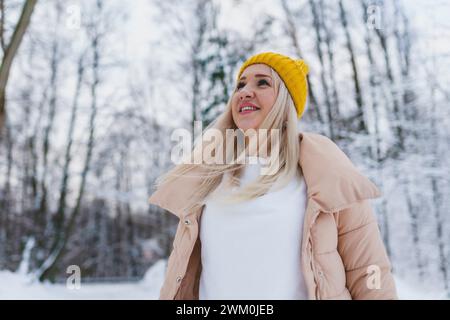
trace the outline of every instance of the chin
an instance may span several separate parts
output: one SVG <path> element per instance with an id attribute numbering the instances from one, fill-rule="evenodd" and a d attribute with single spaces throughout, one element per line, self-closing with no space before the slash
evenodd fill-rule
<path id="1" fill-rule="evenodd" d="M 256 121 L 243 121 L 239 123 L 238 124 L 238 128 L 240 128 L 242 130 L 254 129 L 256 130 L 259 126 L 259 122 L 255 120 Z"/>
<path id="2" fill-rule="evenodd" d="M 257 125 L 245 124 L 239 124 L 238 127 L 240 129 L 244 131 L 245 131 L 249 129 L 255 129 L 255 130 L 257 129 Z"/>

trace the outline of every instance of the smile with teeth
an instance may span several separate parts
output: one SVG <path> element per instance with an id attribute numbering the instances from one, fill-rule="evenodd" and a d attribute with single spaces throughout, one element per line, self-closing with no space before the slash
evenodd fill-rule
<path id="1" fill-rule="evenodd" d="M 259 108 L 254 106 L 245 106 L 240 108 L 239 113 L 248 113 L 259 110 Z"/>

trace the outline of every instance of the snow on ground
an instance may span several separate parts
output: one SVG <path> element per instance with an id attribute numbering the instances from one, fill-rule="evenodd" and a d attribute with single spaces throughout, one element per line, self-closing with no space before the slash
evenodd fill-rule
<path id="1" fill-rule="evenodd" d="M 65 284 L 37 283 L 31 283 L 30 279 L 23 275 L 6 271 L 0 271 L 0 299 L 9 300 L 21 299 L 30 300 L 40 299 L 49 300 L 77 300 L 81 299 L 94 300 L 118 300 L 122 299 L 127 300 L 134 299 L 139 300 L 158 299 L 159 295 L 159 290 L 163 281 L 166 264 L 166 260 L 160 260 L 151 267 L 140 282 L 134 283 L 127 283 L 87 284 L 81 283 L 80 289 L 69 289 Z"/>
<path id="2" fill-rule="evenodd" d="M 121 299 L 128 300 L 132 299 L 141 300 L 145 300 L 158 299 L 160 289 L 163 281 L 166 264 L 166 260 L 160 260 L 151 267 L 140 282 L 132 283 L 87 284 L 81 283 L 80 289 L 70 289 L 64 284 L 36 283 L 31 283 L 29 278 L 19 273 L 14 273 L 7 271 L 0 271 L 0 299 L 9 300 L 19 299 L 32 300 L 38 299 L 51 300 L 75 300 L 79 299 L 94 300 L 117 300 Z M 400 299 L 445 299 L 445 294 L 417 288 L 410 285 L 400 279 L 396 278 L 397 287 Z"/>
<path id="3" fill-rule="evenodd" d="M 418 286 L 414 286 L 399 278 L 395 276 L 395 281 L 398 293 L 400 299 L 405 300 L 441 300 L 450 299 L 450 296 L 447 296 L 445 292 L 435 290 L 435 291 L 423 288 L 419 288 Z"/>

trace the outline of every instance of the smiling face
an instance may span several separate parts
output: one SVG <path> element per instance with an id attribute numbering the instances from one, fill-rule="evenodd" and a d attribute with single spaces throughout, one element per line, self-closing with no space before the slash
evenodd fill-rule
<path id="1" fill-rule="evenodd" d="M 264 64 L 254 64 L 247 67 L 243 72 L 236 86 L 232 99 L 231 107 L 233 120 L 237 127 L 243 130 L 252 129 L 257 129 L 263 121 L 272 108 L 277 97 L 277 91 L 274 87 L 274 79 L 272 79 L 270 67 Z"/>

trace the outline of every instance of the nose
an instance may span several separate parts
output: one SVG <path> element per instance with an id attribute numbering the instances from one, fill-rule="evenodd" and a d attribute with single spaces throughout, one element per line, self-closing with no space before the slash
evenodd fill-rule
<path id="1" fill-rule="evenodd" d="M 250 90 L 244 87 L 244 89 L 243 87 L 239 93 L 239 99 L 242 100 L 245 98 L 251 98 L 255 95 L 254 94 L 253 90 Z"/>

